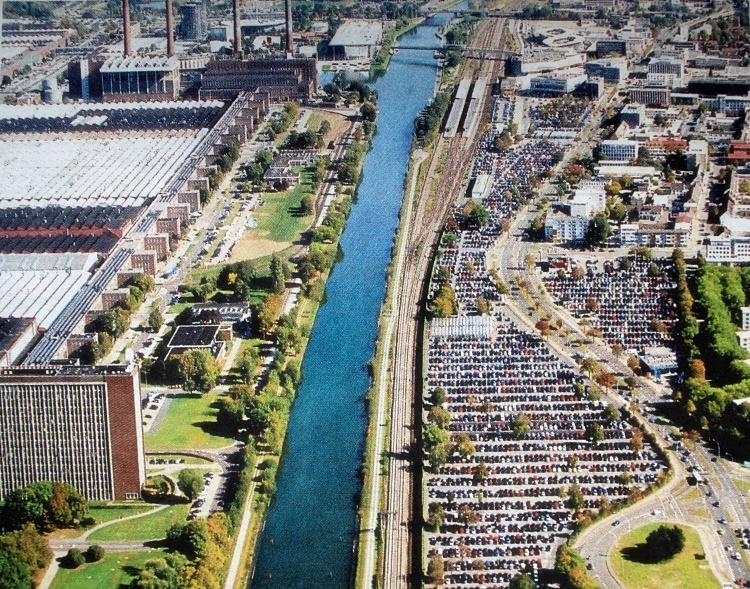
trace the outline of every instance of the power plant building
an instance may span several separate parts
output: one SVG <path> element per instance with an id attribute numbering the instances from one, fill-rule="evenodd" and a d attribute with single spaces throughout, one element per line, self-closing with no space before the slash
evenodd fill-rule
<path id="1" fill-rule="evenodd" d="M 178 97 L 180 85 L 179 70 L 179 60 L 175 57 L 118 57 L 107 60 L 100 68 L 102 95 L 105 102 L 119 102 L 133 100 L 146 100 L 150 99 L 173 100 Z"/>
<path id="2" fill-rule="evenodd" d="M 7 368 L 0 371 L 0 499 L 12 491 L 36 481 L 49 480 L 70 483 L 88 500 L 138 499 L 145 480 L 145 469 L 138 365 L 91 366 L 49 366 L 26 368 Z"/>
<path id="3" fill-rule="evenodd" d="M 383 36 L 383 28 L 382 23 L 375 21 L 345 21 L 337 30 L 329 45 L 333 53 L 334 59 L 370 59 L 374 57 L 382 44 Z"/>

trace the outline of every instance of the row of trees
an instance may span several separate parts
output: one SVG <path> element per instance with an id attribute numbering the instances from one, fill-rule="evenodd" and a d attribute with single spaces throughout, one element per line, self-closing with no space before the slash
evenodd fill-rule
<path id="1" fill-rule="evenodd" d="M 750 404 L 735 405 L 732 401 L 750 396 L 750 369 L 744 361 L 748 354 L 738 343 L 735 328 L 735 321 L 739 322 L 742 307 L 747 303 L 750 286 L 750 269 L 708 266 L 701 261 L 692 285 L 695 297 L 691 291 L 682 253 L 677 250 L 673 255 L 677 279 L 677 299 L 678 327 L 676 333 L 682 368 L 687 377 L 683 383 L 677 397 L 682 409 L 682 416 L 688 426 L 708 437 L 719 441 L 721 445 L 738 458 L 748 458 L 747 441 L 750 437 Z"/>

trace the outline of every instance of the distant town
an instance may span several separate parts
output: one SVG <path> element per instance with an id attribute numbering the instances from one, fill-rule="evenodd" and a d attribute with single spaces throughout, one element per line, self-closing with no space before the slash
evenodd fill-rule
<path id="1" fill-rule="evenodd" d="M 750 51 L 750 10 L 740 2 L 693 0 L 648 5 L 618 0 L 325 1 L 30 2 L 0 0 L 0 573 L 7 588 L 454 587 L 464 589 L 724 588 L 750 586 Z"/>

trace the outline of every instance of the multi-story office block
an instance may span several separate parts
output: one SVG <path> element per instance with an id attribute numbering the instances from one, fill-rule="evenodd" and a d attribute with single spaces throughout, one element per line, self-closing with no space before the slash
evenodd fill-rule
<path id="1" fill-rule="evenodd" d="M 145 480 L 145 468 L 138 365 L 86 366 L 56 365 L 5 368 L 0 371 L 0 498 L 15 489 L 40 480 L 62 481 L 74 485 L 88 500 L 137 499 Z"/>

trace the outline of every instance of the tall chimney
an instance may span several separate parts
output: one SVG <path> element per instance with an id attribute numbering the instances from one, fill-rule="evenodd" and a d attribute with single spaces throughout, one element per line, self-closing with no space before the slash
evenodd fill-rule
<path id="1" fill-rule="evenodd" d="M 122 0 L 123 22 L 124 47 L 123 52 L 124 57 L 129 57 L 131 54 L 131 34 L 130 25 L 129 4 L 129 0 Z"/>
<path id="2" fill-rule="evenodd" d="M 234 38 L 234 50 L 238 53 L 242 51 L 242 45 L 240 23 L 240 11 L 239 0 L 233 0 L 233 16 Z"/>
<path id="3" fill-rule="evenodd" d="M 166 18 L 167 40 L 167 56 L 171 57 L 175 54 L 174 43 L 174 35 L 173 12 L 173 0 L 166 0 Z"/>
<path id="4" fill-rule="evenodd" d="M 286 51 L 288 55 L 293 54 L 293 38 L 292 31 L 293 27 L 292 18 L 292 11 L 291 0 L 285 0 L 286 20 Z"/>

